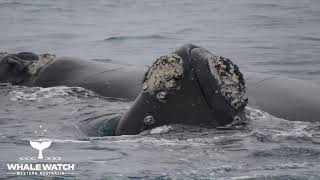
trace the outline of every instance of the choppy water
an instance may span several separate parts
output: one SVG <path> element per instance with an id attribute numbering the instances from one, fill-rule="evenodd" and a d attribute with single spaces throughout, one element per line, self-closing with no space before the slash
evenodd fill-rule
<path id="1" fill-rule="evenodd" d="M 210 128 L 170 125 L 134 136 L 108 137 L 101 137 L 83 132 L 79 126 L 83 122 L 93 122 L 98 119 L 111 118 L 126 111 L 132 103 L 108 98 L 102 98 L 89 91 L 78 88 L 59 87 L 55 88 L 30 88 L 6 85 L 0 85 L 0 179 L 42 178 L 33 176 L 18 177 L 7 174 L 5 163 L 18 161 L 19 156 L 36 156 L 38 152 L 30 147 L 29 140 L 35 136 L 35 130 L 39 129 L 40 125 L 47 129 L 46 137 L 53 139 L 51 147 L 44 151 L 44 155 L 61 156 L 63 161 L 76 163 L 76 174 L 71 176 L 60 176 L 51 178 L 84 179 L 270 179 L 320 179 L 319 163 L 320 155 L 320 123 L 292 122 L 274 117 L 255 109 L 247 109 L 248 122 L 218 130 Z M 284 0 L 280 1 L 230 0 L 225 1 L 209 0 L 192 1 L 187 0 L 161 1 L 126 1 L 122 0 L 98 1 L 71 0 L 65 1 L 33 0 L 0 0 L 0 50 L 9 52 L 30 51 L 55 53 L 59 56 L 73 56 L 85 58 L 106 58 L 130 64 L 148 65 L 157 57 L 166 54 L 185 43 L 193 43 L 205 47 L 213 52 L 230 58 L 238 64 L 242 70 L 270 73 L 311 80 L 319 83 L 320 70 L 320 0 Z"/>

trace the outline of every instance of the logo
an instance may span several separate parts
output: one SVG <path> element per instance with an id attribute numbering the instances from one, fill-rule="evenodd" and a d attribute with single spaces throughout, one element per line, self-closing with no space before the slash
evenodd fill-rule
<path id="1" fill-rule="evenodd" d="M 42 151 L 47 148 L 50 147 L 51 143 L 50 139 L 49 141 L 40 142 L 34 141 L 30 141 L 30 144 L 31 146 L 39 151 L 38 159 L 43 159 Z"/>
<path id="2" fill-rule="evenodd" d="M 62 158 L 57 156 L 44 156 L 43 152 L 47 149 L 53 144 L 51 139 L 43 139 L 34 139 L 29 141 L 30 146 L 36 150 L 37 150 L 37 156 L 33 157 L 24 156 L 18 158 L 19 163 L 6 163 L 8 172 L 7 174 L 13 175 L 24 176 L 45 176 L 70 175 L 74 175 L 76 165 L 71 163 L 62 163 Z M 40 126 L 40 131 L 35 131 L 35 134 L 43 138 L 47 131 L 47 130 Z"/>

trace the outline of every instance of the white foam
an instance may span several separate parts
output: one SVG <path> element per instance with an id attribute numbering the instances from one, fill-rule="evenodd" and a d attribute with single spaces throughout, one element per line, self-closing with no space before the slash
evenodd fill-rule
<path id="1" fill-rule="evenodd" d="M 252 124 L 254 125 L 254 129 L 252 132 L 253 135 L 255 133 L 269 135 L 272 139 L 287 138 L 293 138 L 291 137 L 300 138 L 311 138 L 313 137 L 315 132 L 311 130 L 310 129 L 310 128 L 319 126 L 319 124 L 314 122 L 294 121 L 292 121 L 276 117 L 271 115 L 266 112 L 256 109 L 248 107 L 245 109 L 249 111 L 246 115 L 246 117 L 250 119 Z"/>
<path id="2" fill-rule="evenodd" d="M 130 139 L 125 139 L 114 141 L 111 142 L 120 143 L 132 143 L 136 144 L 138 143 L 147 144 L 151 144 L 161 146 L 175 146 L 180 145 L 184 146 L 185 145 L 197 147 L 202 146 L 206 146 L 206 143 L 196 142 L 196 140 L 190 139 L 186 140 L 172 139 L 159 138 L 147 137 L 138 137 L 140 138 Z"/>
<path id="3" fill-rule="evenodd" d="M 172 126 L 169 126 L 165 125 L 163 126 L 157 127 L 151 130 L 150 133 L 151 134 L 160 134 L 169 132 L 169 130 L 173 129 Z"/>
<path id="4" fill-rule="evenodd" d="M 90 96 L 94 96 L 93 92 L 80 87 L 72 87 L 60 86 L 58 87 L 51 87 L 47 88 L 35 87 L 31 88 L 19 87 L 10 92 L 10 100 L 15 101 L 21 100 L 32 101 L 39 101 L 57 97 L 70 97 L 70 95 L 76 97 L 78 92 L 79 93 L 85 97 Z"/>

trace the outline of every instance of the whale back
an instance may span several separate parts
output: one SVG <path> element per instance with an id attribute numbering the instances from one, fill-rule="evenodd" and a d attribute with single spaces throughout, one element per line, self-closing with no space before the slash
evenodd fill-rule
<path id="1" fill-rule="evenodd" d="M 43 87 L 64 86 L 77 86 L 85 88 L 93 91 L 100 95 L 109 97 L 118 98 L 122 98 L 130 100 L 134 100 L 138 94 L 141 88 L 141 84 L 143 76 L 144 69 L 132 66 L 123 65 L 110 62 L 102 62 L 90 60 L 85 60 L 74 58 L 62 57 L 58 58 L 42 70 L 35 80 L 34 85 Z"/>
<path id="2" fill-rule="evenodd" d="M 260 109 L 268 113 L 277 117 L 282 118 L 289 120 L 304 121 L 309 121 L 313 122 L 320 121 L 319 115 L 320 113 L 320 85 L 304 80 L 293 79 L 271 75 L 264 74 L 260 73 L 254 73 L 248 72 L 245 73 L 246 85 L 246 93 L 249 99 L 249 106 Z"/>

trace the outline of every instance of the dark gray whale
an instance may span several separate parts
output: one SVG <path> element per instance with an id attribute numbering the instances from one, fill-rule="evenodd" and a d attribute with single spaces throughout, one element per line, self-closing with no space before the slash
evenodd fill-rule
<path id="1" fill-rule="evenodd" d="M 150 86 L 146 87 L 146 76 L 150 76 L 155 80 L 157 79 L 151 76 L 150 70 L 146 73 L 146 68 L 139 68 L 132 66 L 122 65 L 112 62 L 100 62 L 89 60 L 84 60 L 73 58 L 60 58 L 47 54 L 38 56 L 31 53 L 26 53 L 16 54 L 8 58 L 8 54 L 1 54 L 0 69 L 0 82 L 7 82 L 29 86 L 34 86 L 49 87 L 62 85 L 65 86 L 80 86 L 94 91 L 103 96 L 122 98 L 130 100 L 136 99 L 134 104 L 128 112 L 121 118 L 113 121 L 112 127 L 114 127 L 113 132 L 117 131 L 116 135 L 127 134 L 137 134 L 143 130 L 167 123 L 185 123 L 189 124 L 210 123 L 216 126 L 227 124 L 231 122 L 234 118 L 242 118 L 242 112 L 243 108 L 240 102 L 240 110 L 236 110 L 231 106 L 230 102 L 220 96 L 215 97 L 209 92 L 215 87 L 209 74 L 208 67 L 204 62 L 208 62 L 207 59 L 213 55 L 204 49 L 193 45 L 185 45 L 172 54 L 178 54 L 183 63 L 183 75 L 185 79 L 179 86 L 179 81 L 167 83 L 158 91 L 150 90 Z M 304 80 L 298 80 L 258 73 L 249 72 L 245 72 L 244 77 L 246 85 L 246 97 L 248 97 L 248 105 L 265 111 L 277 117 L 289 120 L 306 121 L 319 122 L 318 114 L 320 111 L 320 85 Z M 180 87 L 184 88 L 173 91 L 162 91 L 169 87 Z M 174 59 L 174 56 L 167 55 L 165 59 Z M 148 101 L 156 107 L 152 110 L 150 103 L 146 105 Z M 149 91 L 154 91 L 154 94 L 148 95 Z M 157 70 L 157 65 L 153 64 L 154 69 Z M 200 60 L 202 61 L 191 61 L 191 59 Z M 192 78 L 199 78 L 196 82 Z M 180 76 L 178 72 L 176 78 Z M 170 81 L 170 76 L 166 78 Z M 235 92 L 243 92 L 240 90 Z M 159 117 L 159 113 L 163 114 Z"/>
<path id="2" fill-rule="evenodd" d="M 319 114 L 320 112 L 320 85 L 305 80 L 293 79 L 278 76 L 274 75 L 270 75 L 259 73 L 248 72 L 244 73 L 246 84 L 246 94 L 249 99 L 248 106 L 256 108 L 264 111 L 274 116 L 288 120 L 301 121 L 320 122 Z"/>
<path id="3" fill-rule="evenodd" d="M 171 54 L 158 58 L 148 70 L 143 81 L 143 89 L 127 113 L 121 119 L 116 131 L 116 135 L 131 134 L 137 134 L 145 130 L 166 124 L 178 123 L 185 124 L 210 124 L 215 127 L 225 125 L 230 123 L 236 118 L 241 118 L 242 114 L 247 103 L 247 99 L 244 97 L 245 89 L 244 79 L 237 66 L 227 59 L 215 56 L 204 49 L 193 45 L 185 45 L 180 48 Z"/>
<path id="4" fill-rule="evenodd" d="M 38 55 L 31 53 L 21 53 L 17 54 L 3 54 L 0 62 L 0 82 L 5 82 L 28 86 L 50 87 L 59 86 L 76 86 L 85 88 L 93 91 L 103 96 L 118 98 L 122 98 L 130 100 L 134 100 L 141 88 L 141 83 L 145 69 L 132 66 L 117 64 L 109 61 L 105 62 L 92 60 L 84 60 L 76 58 L 64 57 L 56 58 L 55 55 L 47 54 Z"/>

